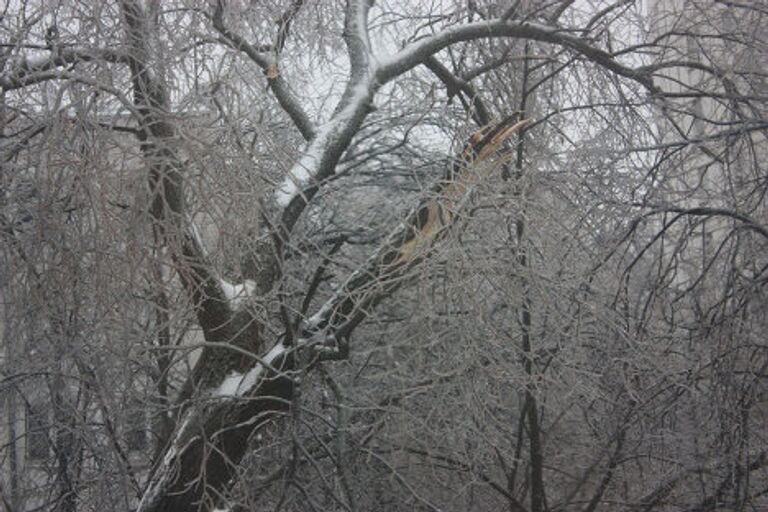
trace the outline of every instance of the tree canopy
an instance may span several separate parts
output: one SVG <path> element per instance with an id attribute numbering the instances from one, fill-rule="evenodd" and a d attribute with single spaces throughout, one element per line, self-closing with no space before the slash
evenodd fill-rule
<path id="1" fill-rule="evenodd" d="M 659 1 L 529 1 L 271 0 L 256 2 L 201 0 L 66 2 L 19 0 L 7 4 L 0 19 L 1 136 L 0 212 L 2 316 L 0 494 L 5 510 L 315 510 L 706 511 L 759 509 L 768 505 L 766 287 L 768 277 L 765 156 L 768 102 L 766 9 L 761 2 Z"/>

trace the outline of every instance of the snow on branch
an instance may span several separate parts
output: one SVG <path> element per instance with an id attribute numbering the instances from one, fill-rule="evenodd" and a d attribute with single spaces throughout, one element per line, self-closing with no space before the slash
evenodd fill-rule
<path id="1" fill-rule="evenodd" d="M 274 362 L 285 354 L 288 349 L 282 342 L 279 342 L 246 373 L 241 373 L 234 371 L 229 373 L 215 389 L 211 393 L 212 397 L 230 398 L 247 396 L 258 384 L 265 370 L 274 369 Z"/>
<path id="2" fill-rule="evenodd" d="M 338 151 L 340 146 L 344 147 L 361 121 L 361 114 L 371 100 L 374 89 L 374 83 L 371 76 L 367 77 L 351 88 L 351 92 L 345 100 L 345 105 L 326 123 L 320 128 L 315 137 L 308 145 L 303 155 L 295 165 L 288 171 L 287 175 L 275 191 L 274 196 L 276 203 L 282 207 L 287 207 L 291 202 L 297 196 L 314 181 L 325 178 L 330 172 L 343 151 Z"/>
<path id="3" fill-rule="evenodd" d="M 256 284 L 254 281 L 248 279 L 240 284 L 233 284 L 223 279 L 219 279 L 219 284 L 229 305 L 232 310 L 236 311 L 242 308 L 244 302 L 255 294 Z"/>
<path id="4" fill-rule="evenodd" d="M 323 128 L 314 141 L 310 143 L 305 153 L 293 167 L 289 170 L 287 175 L 279 186 L 275 192 L 275 201 L 282 207 L 287 207 L 295 196 L 299 194 L 302 188 L 308 186 L 311 180 L 317 173 L 322 155 L 323 145 L 322 143 L 328 139 L 328 132 Z"/>
<path id="5" fill-rule="evenodd" d="M 161 510 L 189 510 L 190 502 L 197 502 L 202 487 L 197 487 L 201 467 L 207 463 L 207 459 L 219 456 L 215 449 L 212 455 L 206 451 L 211 444 L 222 442 L 221 435 L 234 436 L 239 428 L 247 434 L 265 419 L 256 421 L 262 408 L 279 408 L 284 401 L 277 400 L 274 404 L 267 400 L 243 400 L 250 397 L 269 396 L 272 400 L 276 391 L 268 387 L 277 383 L 286 373 L 280 369 L 292 348 L 279 341 L 271 350 L 245 373 L 230 372 L 218 386 L 210 389 L 200 397 L 208 399 L 192 403 L 187 409 L 161 464 L 153 474 L 136 511 L 145 512 Z M 229 480 L 227 471 L 206 474 L 206 483 L 214 486 L 223 485 Z M 228 424 L 234 418 L 242 418 L 233 420 L 237 427 Z M 217 484 L 212 483 L 217 478 L 222 478 Z M 289 394 L 290 388 L 281 390 Z M 189 466 L 191 460 L 198 461 Z M 290 380 L 281 379 L 289 384 Z"/>
<path id="6" fill-rule="evenodd" d="M 315 192 L 306 193 L 302 190 L 331 175 L 342 154 L 348 147 L 366 115 L 368 107 L 378 86 L 371 60 L 371 51 L 367 23 L 367 18 L 370 5 L 369 0 L 350 0 L 347 4 L 345 14 L 345 29 L 343 35 L 350 61 L 350 69 L 348 82 L 334 114 L 329 121 L 319 128 L 310 141 L 302 157 L 290 170 L 275 192 L 275 202 L 286 210 L 295 198 L 303 194 L 304 199 L 308 201 Z M 289 228 L 293 218 L 283 223 Z"/>

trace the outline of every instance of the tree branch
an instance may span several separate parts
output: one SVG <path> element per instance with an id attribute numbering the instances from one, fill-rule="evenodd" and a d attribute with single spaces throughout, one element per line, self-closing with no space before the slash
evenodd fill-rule
<path id="1" fill-rule="evenodd" d="M 351 142 L 369 111 L 368 107 L 379 85 L 373 75 L 370 57 L 370 43 L 368 38 L 367 19 L 369 4 L 367 0 L 348 0 L 345 15 L 344 37 L 351 65 L 349 77 L 343 95 L 330 120 L 321 128 L 305 150 L 303 156 L 290 171 L 276 192 L 276 200 L 279 205 L 284 206 L 280 227 L 284 236 L 291 231 L 307 204 L 319 190 L 319 183 L 333 174 L 337 164 Z"/>
<path id="2" fill-rule="evenodd" d="M 10 64 L 9 69 L 0 75 L 0 87 L 5 91 L 14 90 L 37 83 L 58 78 L 56 70 L 79 62 L 102 61 L 125 64 L 129 62 L 128 56 L 118 51 L 107 49 L 69 48 L 63 48 L 39 58 L 18 58 Z"/>
<path id="3" fill-rule="evenodd" d="M 669 206 L 664 206 L 642 205 L 643 206 L 649 206 L 654 209 L 646 214 L 642 217 L 647 217 L 661 213 L 675 213 L 683 215 L 711 217 L 715 216 L 728 217 L 738 221 L 745 225 L 746 228 L 756 232 L 768 240 L 768 228 L 759 223 L 747 215 L 727 209 L 710 207 L 698 207 L 688 208 Z"/>
<path id="4" fill-rule="evenodd" d="M 138 110 L 141 148 L 148 166 L 150 186 L 154 196 L 151 211 L 156 228 L 166 241 L 181 281 L 195 309 L 196 316 L 207 342 L 228 343 L 252 352 L 259 352 L 261 340 L 260 333 L 261 326 L 248 311 L 231 309 L 224 285 L 213 270 L 194 225 L 188 217 L 184 195 L 184 177 L 188 170 L 173 145 L 177 137 L 176 126 L 168 119 L 168 93 L 149 67 L 150 51 L 147 45 L 149 38 L 146 16 L 135 0 L 121 0 L 131 53 L 130 57 L 135 103 Z M 247 368 L 251 363 L 248 357 L 206 346 L 197 362 L 178 399 L 182 405 L 198 390 L 217 386 L 229 372 Z"/>
<path id="5" fill-rule="evenodd" d="M 276 57 L 266 54 L 255 47 L 242 37 L 226 27 L 224 20 L 224 5 L 223 0 L 217 0 L 214 11 L 210 18 L 214 28 L 223 38 L 225 43 L 234 49 L 242 52 L 262 69 L 267 78 L 268 85 L 281 107 L 289 116 L 305 140 L 309 141 L 315 137 L 316 131 L 314 124 L 304 110 L 296 96 L 292 93 L 288 84 L 280 73 Z M 303 4 L 303 0 L 295 0 L 290 9 L 282 16 L 279 30 L 276 56 L 284 45 L 292 19 Z"/>
<path id="6" fill-rule="evenodd" d="M 571 49 L 591 61 L 619 75 L 637 82 L 654 95 L 659 92 L 652 79 L 642 68 L 634 69 L 617 62 L 612 55 L 594 46 L 587 40 L 567 34 L 563 29 L 534 23 L 520 23 L 501 20 L 474 22 L 459 26 L 447 28 L 436 34 L 417 41 L 407 46 L 391 57 L 380 62 L 376 75 L 380 83 L 385 83 L 413 68 L 425 60 L 430 56 L 455 43 L 485 38 L 505 37 L 522 38 L 555 44 Z"/>
<path id="7" fill-rule="evenodd" d="M 484 103 L 472 85 L 468 82 L 456 76 L 432 55 L 424 61 L 424 65 L 446 86 L 449 102 L 454 95 L 464 93 L 471 103 L 472 107 L 469 112 L 472 116 L 475 122 L 480 126 L 488 125 L 491 121 L 490 115 Z"/>
<path id="8" fill-rule="evenodd" d="M 523 124 L 509 119 L 481 132 L 468 143 L 462 155 L 462 172 L 452 174 L 452 179 L 441 183 L 435 190 L 436 197 L 428 197 L 391 236 L 363 270 L 353 273 L 341 291 L 324 305 L 321 310 L 304 324 L 300 337 L 290 346 L 281 337 L 267 354 L 253 362 L 247 371 L 229 374 L 218 388 L 208 388 L 201 401 L 189 406 L 162 464 L 155 472 L 139 507 L 139 512 L 156 512 L 168 510 L 187 510 L 206 500 L 208 490 L 219 492 L 228 485 L 246 451 L 242 448 L 262 426 L 283 414 L 290 406 L 294 385 L 292 375 L 299 367 L 298 360 L 307 360 L 301 367 L 310 368 L 320 359 L 345 357 L 346 353 L 343 345 L 332 345 L 335 341 L 349 336 L 373 306 L 398 287 L 407 271 L 434 254 L 433 244 L 443 236 L 472 186 L 494 168 L 489 160 L 496 148 Z M 443 216 L 435 216 L 438 208 L 442 209 Z"/>

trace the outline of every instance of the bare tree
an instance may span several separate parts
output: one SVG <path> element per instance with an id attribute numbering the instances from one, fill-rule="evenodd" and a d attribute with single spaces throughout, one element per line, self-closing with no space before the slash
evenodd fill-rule
<path id="1" fill-rule="evenodd" d="M 95 6 L 21 2 L 5 7 L 0 68 L 3 126 L 3 332 L 7 478 L 0 489 L 7 510 L 115 505 L 145 511 L 231 508 L 438 510 L 741 510 L 766 504 L 764 296 L 766 227 L 761 159 L 766 127 L 764 9 L 744 4 L 597 2 L 463 2 L 277 1 L 248 6 L 224 1 L 118 2 Z M 38 446 L 37 467 L 23 447 Z"/>

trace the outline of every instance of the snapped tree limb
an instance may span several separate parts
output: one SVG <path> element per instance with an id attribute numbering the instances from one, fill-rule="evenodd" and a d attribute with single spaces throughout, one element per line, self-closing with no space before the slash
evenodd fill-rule
<path id="1" fill-rule="evenodd" d="M 290 343 L 281 338 L 264 357 L 260 358 L 246 371 L 229 373 L 218 386 L 207 388 L 187 410 L 162 464 L 155 472 L 138 511 L 186 510 L 214 505 L 213 498 L 229 484 L 244 453 L 244 448 L 264 424 L 280 417 L 289 409 L 293 392 L 295 371 L 310 368 L 320 358 L 340 359 L 347 356 L 349 336 L 376 304 L 392 293 L 407 279 L 409 271 L 436 253 L 437 245 L 458 217 L 462 204 L 477 183 L 490 174 L 497 166 L 491 157 L 505 140 L 526 123 L 512 116 L 497 124 L 483 128 L 473 136 L 446 175 L 393 232 L 365 266 L 350 276 L 341 290 L 324 304 L 319 312 L 306 321 L 297 340 Z"/>

